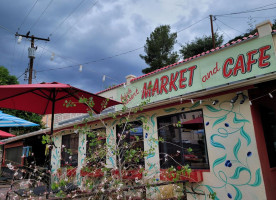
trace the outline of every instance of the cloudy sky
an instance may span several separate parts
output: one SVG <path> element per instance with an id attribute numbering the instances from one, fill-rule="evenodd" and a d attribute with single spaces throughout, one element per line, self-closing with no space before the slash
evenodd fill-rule
<path id="1" fill-rule="evenodd" d="M 211 34 L 209 15 L 217 15 L 214 24 L 214 29 L 224 36 L 225 42 L 245 32 L 250 28 L 249 24 L 254 25 L 267 19 L 273 21 L 276 17 L 276 2 L 271 0 L 196 0 L 73 0 L 0 0 L 0 42 L 1 46 L 0 53 L 0 64 L 8 68 L 11 74 L 17 76 L 20 83 L 26 83 L 24 73 L 28 65 L 28 49 L 30 41 L 23 38 L 20 44 L 16 43 L 18 39 L 14 33 L 26 34 L 29 30 L 31 35 L 43 38 L 50 38 L 50 42 L 34 41 L 37 48 L 34 68 L 36 76 L 32 83 L 49 82 L 55 81 L 69 84 L 94 93 L 102 90 L 110 85 L 122 83 L 127 75 L 132 74 L 138 76 L 142 75 L 142 69 L 148 67 L 138 55 L 144 53 L 143 49 L 146 39 L 157 26 L 167 24 L 171 26 L 173 32 L 178 32 L 177 43 L 174 50 L 179 50 L 180 45 L 202 36 Z M 78 70 L 82 64 L 82 73 Z M 105 74 L 105 82 L 102 81 Z"/>

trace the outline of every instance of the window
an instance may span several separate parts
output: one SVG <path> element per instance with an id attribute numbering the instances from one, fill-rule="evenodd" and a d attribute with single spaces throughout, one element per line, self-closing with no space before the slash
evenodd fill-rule
<path id="1" fill-rule="evenodd" d="M 140 156 L 138 162 L 134 162 L 133 160 L 124 162 L 125 158 L 125 152 L 128 150 L 133 149 L 139 152 L 143 152 L 144 150 L 143 133 L 143 129 L 142 122 L 138 121 L 134 122 L 128 122 L 125 126 L 125 124 L 118 125 L 116 126 L 117 138 L 117 143 L 119 147 L 123 153 L 121 155 L 121 163 L 125 162 L 124 163 L 125 167 L 135 166 L 140 165 L 144 166 L 144 158 L 141 153 L 136 153 L 136 156 Z M 123 139 L 119 139 L 118 135 L 124 135 Z M 137 141 L 136 139 L 138 136 L 139 140 Z M 117 157 L 117 162 L 118 160 L 118 155 Z"/>
<path id="2" fill-rule="evenodd" d="M 208 158 L 207 153 L 205 135 L 202 109 L 196 111 L 188 112 L 172 115 L 159 117 L 157 118 L 158 128 L 158 136 L 164 139 L 164 142 L 159 142 L 160 165 L 161 169 L 165 169 L 172 166 L 177 167 L 179 164 L 184 165 L 189 164 L 191 168 L 198 169 L 204 169 L 209 168 Z M 190 153 L 190 148 L 192 150 Z"/>
<path id="3" fill-rule="evenodd" d="M 106 163 L 106 150 L 105 146 L 106 140 L 106 129 L 104 128 L 101 128 L 97 129 L 91 130 L 91 132 L 87 134 L 86 158 L 88 162 L 87 166 L 94 165 L 96 162 L 99 166 L 97 167 L 101 167 L 101 163 Z"/>
<path id="4" fill-rule="evenodd" d="M 79 135 L 77 134 L 71 134 L 67 135 L 63 135 L 62 138 L 62 146 L 66 146 L 65 147 L 62 151 L 61 156 L 62 156 L 61 163 L 62 166 L 68 165 L 73 166 L 77 166 L 78 164 L 78 153 Z"/>
<path id="5" fill-rule="evenodd" d="M 264 106 L 260 106 L 260 110 L 262 122 L 264 133 L 267 151 L 269 159 L 269 163 L 271 168 L 276 167 L 276 124 L 276 116 L 275 112 L 273 108 L 268 108 Z"/>
<path id="6" fill-rule="evenodd" d="M 22 156 L 21 158 L 22 154 L 23 146 L 18 146 L 16 147 L 6 148 L 5 151 L 5 164 L 9 164 L 10 163 L 14 165 L 21 165 L 22 163 Z"/>

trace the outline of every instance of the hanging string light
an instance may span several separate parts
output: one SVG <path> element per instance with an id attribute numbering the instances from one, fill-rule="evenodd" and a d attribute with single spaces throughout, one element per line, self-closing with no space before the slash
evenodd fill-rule
<path id="1" fill-rule="evenodd" d="M 270 93 L 268 93 L 269 97 L 272 98 L 273 98 L 273 95 Z"/>
<path id="2" fill-rule="evenodd" d="M 105 82 L 106 77 L 107 76 L 103 75 L 102 82 Z"/>
<path id="3" fill-rule="evenodd" d="M 20 44 L 22 40 L 22 36 L 19 36 L 17 42 L 19 44 Z"/>
<path id="4" fill-rule="evenodd" d="M 83 66 L 81 64 L 79 67 L 79 71 L 82 72 Z"/>

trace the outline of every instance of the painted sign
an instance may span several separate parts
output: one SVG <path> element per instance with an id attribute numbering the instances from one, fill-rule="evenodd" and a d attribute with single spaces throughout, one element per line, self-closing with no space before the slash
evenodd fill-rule
<path id="1" fill-rule="evenodd" d="M 213 53 L 180 65 L 169 70 L 164 71 L 140 80 L 133 82 L 125 88 L 122 87 L 117 89 L 119 100 L 125 99 L 125 103 L 129 107 L 137 106 L 141 101 L 149 99 L 152 102 L 161 100 L 176 96 L 198 91 L 209 88 L 214 87 L 264 74 L 276 71 L 276 66 L 273 42 L 271 35 L 261 38 L 257 38 Z"/>

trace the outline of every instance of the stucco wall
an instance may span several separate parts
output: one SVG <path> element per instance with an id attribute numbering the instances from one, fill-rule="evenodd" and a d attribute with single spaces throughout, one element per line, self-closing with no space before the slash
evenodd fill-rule
<path id="1" fill-rule="evenodd" d="M 149 130 L 144 130 L 144 149 L 148 150 L 153 147 L 156 150 L 145 158 L 145 167 L 147 171 L 147 175 L 144 179 L 150 179 L 156 182 L 160 181 L 159 174 L 160 169 L 159 160 L 159 151 L 158 144 L 154 139 L 158 139 L 157 126 L 157 117 L 182 112 L 200 109 L 204 110 L 203 111 L 210 170 L 210 172 L 203 172 L 203 182 L 193 185 L 196 191 L 205 193 L 205 196 L 193 195 L 188 195 L 188 199 L 205 199 L 211 193 L 215 192 L 218 199 L 266 199 L 258 152 L 257 151 L 256 143 L 249 103 L 247 99 L 244 104 L 240 104 L 241 96 L 234 105 L 229 102 L 236 94 L 230 94 L 203 100 L 201 105 L 199 101 L 194 100 L 194 104 L 190 103 L 186 103 L 171 107 L 165 107 L 161 109 L 132 116 L 132 120 L 146 119 Z M 79 146 L 79 164 L 76 178 L 79 185 L 81 182 L 79 171 L 84 163 L 84 159 L 86 150 L 86 136 L 80 133 Z M 52 172 L 55 172 L 60 166 L 60 155 L 61 137 L 59 133 L 53 138 L 58 148 L 53 150 L 52 157 Z M 107 142 L 114 145 L 116 138 L 116 124 L 119 123 L 120 117 L 107 122 Z M 107 166 L 114 167 L 116 162 L 116 157 L 109 151 L 107 159 Z M 152 198 L 156 197 L 157 193 L 162 191 L 156 192 L 155 187 L 147 191 L 148 195 L 156 193 Z M 212 105 L 213 100 L 219 100 L 218 105 Z M 166 187 L 161 189 L 166 192 Z M 247 95 L 246 90 L 243 94 Z"/>

